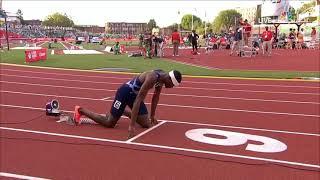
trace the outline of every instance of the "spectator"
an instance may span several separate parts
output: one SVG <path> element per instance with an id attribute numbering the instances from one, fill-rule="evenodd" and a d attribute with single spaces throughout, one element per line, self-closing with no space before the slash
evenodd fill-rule
<path id="1" fill-rule="evenodd" d="M 52 38 L 50 42 L 49 40 L 48 47 L 48 49 L 51 49 L 52 47 Z"/>
<path id="2" fill-rule="evenodd" d="M 311 36 L 311 41 L 315 42 L 316 40 L 317 33 L 315 27 L 312 27 Z"/>
<path id="3" fill-rule="evenodd" d="M 140 33 L 139 36 L 139 49 L 142 49 L 143 47 L 143 41 L 144 37 L 142 33 Z"/>
<path id="4" fill-rule="evenodd" d="M 116 42 L 116 43 L 113 48 L 114 52 L 115 55 L 119 55 L 120 53 L 120 46 L 119 42 Z"/>
<path id="5" fill-rule="evenodd" d="M 164 40 L 163 35 L 162 37 L 161 35 L 157 37 L 158 47 L 158 51 L 156 52 L 158 52 L 157 56 L 161 58 L 162 57 L 164 56 L 164 50 L 163 52 L 164 44 Z"/>
<path id="6" fill-rule="evenodd" d="M 302 49 L 304 45 L 304 30 L 302 27 L 299 33 L 298 31 L 297 38 L 297 47 L 298 49 Z"/>
<path id="7" fill-rule="evenodd" d="M 262 34 L 263 45 L 262 48 L 263 51 L 262 54 L 265 55 L 267 51 L 268 56 L 271 56 L 272 47 L 272 43 L 273 33 L 270 31 L 269 31 L 268 27 L 265 27 L 265 31 Z"/>
<path id="8" fill-rule="evenodd" d="M 243 29 L 243 33 L 244 45 L 248 46 L 248 42 L 249 38 L 251 35 L 252 26 L 249 24 L 247 19 L 244 20 L 244 23 L 241 18 L 240 24 L 242 25 Z"/>
<path id="9" fill-rule="evenodd" d="M 172 34 L 172 38 L 173 50 L 173 56 L 179 56 L 178 52 L 180 41 L 180 35 L 177 31 L 177 30 L 176 28 Z"/>
<path id="10" fill-rule="evenodd" d="M 192 30 L 192 32 L 189 37 L 189 41 L 190 41 L 192 45 L 193 53 L 199 54 L 198 51 L 198 47 L 197 42 L 199 38 L 199 36 L 200 35 L 196 34 L 195 30 Z"/>
<path id="11" fill-rule="evenodd" d="M 146 32 L 144 36 L 144 58 L 148 58 L 152 59 L 152 37 L 151 32 Z"/>
<path id="12" fill-rule="evenodd" d="M 239 50 L 239 45 L 241 44 L 239 44 L 242 39 L 242 30 L 241 28 L 237 28 L 233 35 L 234 36 L 233 38 L 233 42 L 232 42 L 230 55 L 233 55 L 234 51 L 237 50 L 235 51 Z"/>
<path id="13" fill-rule="evenodd" d="M 296 38 L 292 28 L 290 28 L 289 31 L 288 40 L 288 44 L 290 49 L 294 49 L 295 47 L 295 38 Z"/>

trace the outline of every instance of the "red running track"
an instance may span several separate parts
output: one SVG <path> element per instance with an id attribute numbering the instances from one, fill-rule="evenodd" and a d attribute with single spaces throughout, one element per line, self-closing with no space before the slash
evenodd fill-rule
<path id="1" fill-rule="evenodd" d="M 97 125 L 89 125 L 71 126 L 55 122 L 56 119 L 43 116 L 44 104 L 54 98 L 58 99 L 63 110 L 72 111 L 75 104 L 90 108 L 100 113 L 105 113 L 109 108 L 116 88 L 122 83 L 130 79 L 133 75 L 32 68 L 1 65 L 1 124 L 1 137 L 1 172 L 53 179 L 241 179 L 318 179 L 320 166 L 319 143 L 320 130 L 319 125 L 319 82 L 303 81 L 284 81 L 237 79 L 210 78 L 185 78 L 181 87 L 164 90 L 158 108 L 157 117 L 162 120 L 162 124 L 148 132 L 144 129 L 139 128 L 138 133 L 146 133 L 131 142 L 126 142 L 128 119 L 121 119 L 115 129 L 106 129 Z M 247 145 L 252 144 L 259 145 L 259 142 L 249 139 L 247 143 L 235 146 L 208 144 L 191 140 L 185 135 L 187 131 L 200 128 L 213 129 L 222 131 L 226 133 L 232 132 L 275 139 L 286 144 L 287 149 L 281 152 L 273 153 L 265 153 L 245 150 Z M 7 123 L 27 121 L 34 118 L 31 122 L 12 124 Z M 150 95 L 145 102 L 150 102 Z"/>

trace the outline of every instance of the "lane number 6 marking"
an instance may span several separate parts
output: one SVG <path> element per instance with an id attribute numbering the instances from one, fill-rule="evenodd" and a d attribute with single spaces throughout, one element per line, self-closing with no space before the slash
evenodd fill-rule
<path id="1" fill-rule="evenodd" d="M 253 142 L 248 143 L 245 149 L 249 151 L 268 153 L 275 153 L 284 151 L 287 149 L 287 145 L 280 141 L 272 138 L 261 136 L 235 132 L 221 130 L 213 129 L 193 129 L 188 131 L 184 134 L 190 139 L 199 142 L 208 144 L 226 146 L 236 146 L 246 144 L 249 140 L 254 141 L 259 143 L 256 144 L 251 143 Z M 219 136 L 219 137 L 215 137 L 213 136 Z M 222 135 L 223 138 L 221 138 Z"/>

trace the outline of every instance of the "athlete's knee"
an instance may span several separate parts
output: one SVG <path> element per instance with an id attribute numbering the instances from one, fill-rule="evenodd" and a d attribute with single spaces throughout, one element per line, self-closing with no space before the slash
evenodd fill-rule
<path id="1" fill-rule="evenodd" d="M 113 117 L 110 113 L 110 115 L 106 115 L 105 118 L 106 119 L 104 124 L 103 125 L 108 128 L 114 128 L 119 118 L 117 118 Z"/>

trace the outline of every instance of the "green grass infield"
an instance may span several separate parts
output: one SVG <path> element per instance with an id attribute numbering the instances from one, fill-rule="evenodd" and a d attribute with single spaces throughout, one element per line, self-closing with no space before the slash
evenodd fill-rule
<path id="1" fill-rule="evenodd" d="M 229 77 L 256 78 L 288 79 L 315 77 L 320 78 L 320 72 L 308 72 L 286 71 L 261 71 L 247 70 L 249 71 L 241 70 L 217 70 L 198 67 L 183 64 L 165 59 L 156 58 L 150 59 L 145 59 L 142 57 L 127 57 L 127 55 L 114 55 L 110 54 L 96 55 L 51 55 L 48 49 L 48 56 L 47 60 L 30 63 L 25 63 L 25 57 L 24 50 L 12 50 L 8 51 L 2 51 L 0 55 L 0 62 L 3 63 L 19 64 L 24 65 L 37 66 L 61 68 L 89 70 L 94 70 L 104 68 L 120 68 L 127 69 L 126 72 L 134 72 L 136 73 L 154 69 L 162 69 L 166 71 L 174 69 L 180 70 L 183 75 L 202 76 Z"/>

